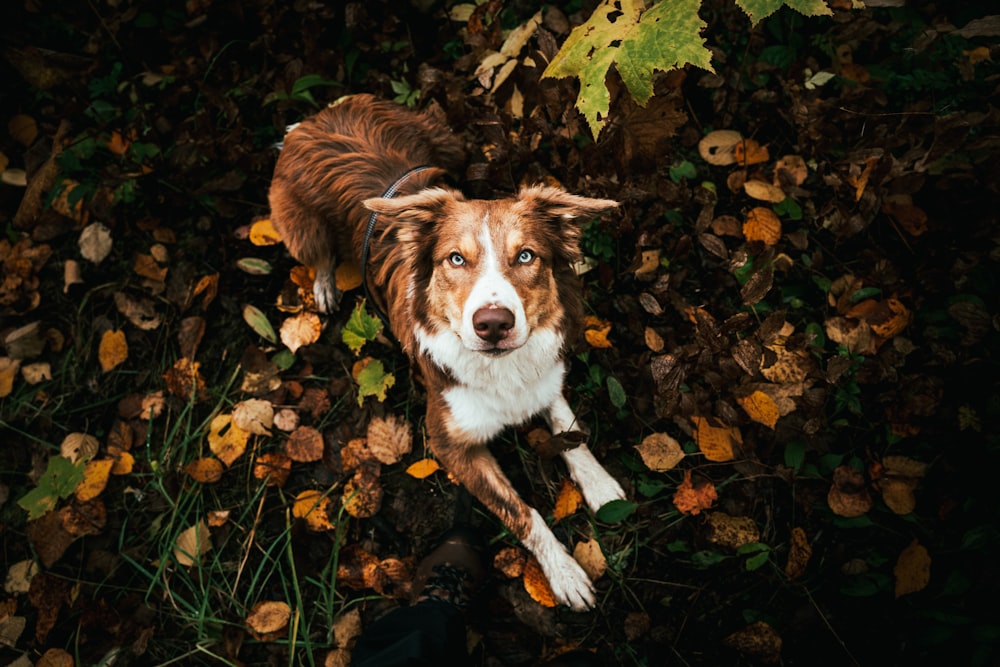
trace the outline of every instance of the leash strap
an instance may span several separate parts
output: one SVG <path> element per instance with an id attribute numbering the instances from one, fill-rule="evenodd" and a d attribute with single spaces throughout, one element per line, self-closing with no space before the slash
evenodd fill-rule
<path id="1" fill-rule="evenodd" d="M 383 323 L 387 331 L 391 331 L 388 317 L 372 298 L 369 286 L 367 269 L 370 243 L 373 236 L 379 212 L 372 211 L 367 222 L 363 243 L 361 260 L 362 284 L 366 302 Z M 429 166 L 423 165 L 411 169 L 402 175 L 386 189 L 382 196 L 383 199 L 390 199 L 394 197 L 402 185 L 412 176 L 430 168 Z"/>

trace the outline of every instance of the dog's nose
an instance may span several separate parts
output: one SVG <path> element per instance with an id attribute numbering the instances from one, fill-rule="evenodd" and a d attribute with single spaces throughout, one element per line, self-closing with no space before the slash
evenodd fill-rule
<path id="1" fill-rule="evenodd" d="M 486 341 L 495 344 L 507 337 L 508 333 L 514 327 L 515 321 L 514 315 L 509 309 L 500 307 L 482 308 L 474 313 L 472 323 L 477 336 Z"/>

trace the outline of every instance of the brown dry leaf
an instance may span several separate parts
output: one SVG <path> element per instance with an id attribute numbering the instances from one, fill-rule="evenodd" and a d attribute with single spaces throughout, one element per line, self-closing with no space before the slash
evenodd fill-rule
<path id="1" fill-rule="evenodd" d="M 781 221 L 772 209 L 762 207 L 755 207 L 748 212 L 743 227 L 743 235 L 749 241 L 760 241 L 767 245 L 775 245 L 780 241 L 782 230 Z"/>
<path id="2" fill-rule="evenodd" d="M 799 578 L 804 575 L 809 561 L 812 554 L 812 549 L 805 532 L 801 527 L 794 527 L 791 532 L 788 558 L 785 568 L 785 574 L 789 579 L 794 580 Z"/>
<path id="3" fill-rule="evenodd" d="M 623 629 L 626 637 L 629 641 L 634 641 L 640 638 L 650 630 L 651 624 L 651 618 L 646 612 L 629 612 L 626 616 Z"/>
<path id="4" fill-rule="evenodd" d="M 36 120 L 31 116 L 24 114 L 15 114 L 9 119 L 7 128 L 10 137 L 26 148 L 30 147 L 34 142 L 38 135 L 38 128 Z"/>
<path id="5" fill-rule="evenodd" d="M 347 261 L 338 265 L 335 270 L 334 279 L 337 289 L 342 292 L 346 292 L 361 286 L 363 279 L 362 273 L 358 264 L 352 261 Z"/>
<path id="6" fill-rule="evenodd" d="M 166 400 L 162 391 L 156 391 L 142 397 L 141 402 L 141 411 L 138 417 L 145 421 L 159 417 L 162 413 L 165 406 Z"/>
<path id="7" fill-rule="evenodd" d="M 782 173 L 787 174 L 790 178 L 791 182 L 800 187 L 808 177 L 808 167 L 805 161 L 801 156 L 795 155 L 786 155 L 776 161 L 774 172 L 774 185 L 780 185 L 785 181 L 782 177 Z"/>
<path id="8" fill-rule="evenodd" d="M 307 490 L 298 494 L 293 504 L 292 512 L 294 517 L 304 519 L 309 530 L 316 532 L 321 532 L 334 529 L 334 527 L 329 518 L 332 505 L 331 499 L 317 490 Z"/>
<path id="9" fill-rule="evenodd" d="M 232 414 L 222 414 L 215 417 L 210 421 L 208 439 L 209 447 L 213 454 L 228 467 L 235 461 L 244 454 L 251 434 L 237 426 L 233 422 Z"/>
<path id="10" fill-rule="evenodd" d="M 314 462 L 322 459 L 324 448 L 324 442 L 322 434 L 316 429 L 310 426 L 298 426 L 291 434 L 284 447 L 285 452 L 292 461 L 299 462 Z"/>
<path id="11" fill-rule="evenodd" d="M 390 414 L 383 417 L 374 417 L 369 423 L 367 431 L 367 447 L 373 457 L 383 464 L 390 465 L 396 463 L 412 450 L 412 436 L 410 426 L 406 420 L 395 415 Z"/>
<path id="12" fill-rule="evenodd" d="M 682 514 L 697 515 L 703 510 L 709 509 L 718 498 L 714 484 L 707 480 L 703 480 L 696 488 L 693 483 L 691 470 L 686 470 L 684 481 L 677 488 L 673 497 L 674 504 Z"/>
<path id="13" fill-rule="evenodd" d="M 375 460 L 367 446 L 367 440 L 364 438 L 353 438 L 341 447 L 340 454 L 341 467 L 346 472 L 351 472 L 365 462 Z"/>
<path id="14" fill-rule="evenodd" d="M 556 522 L 575 513 L 582 503 L 583 499 L 582 494 L 568 477 L 564 477 L 561 483 L 554 506 L 553 515 Z"/>
<path id="15" fill-rule="evenodd" d="M 212 548 L 210 536 L 210 530 L 203 518 L 179 534 L 176 540 L 173 555 L 179 564 L 186 567 L 192 565 Z"/>
<path id="16" fill-rule="evenodd" d="M 523 549 L 516 547 L 509 546 L 503 548 L 494 556 L 493 563 L 493 567 L 502 573 L 509 579 L 520 578 L 523 574 L 527 558 L 527 554 Z"/>
<path id="17" fill-rule="evenodd" d="M 273 403 L 262 399 L 248 399 L 238 403 L 233 407 L 232 418 L 234 424 L 243 430 L 258 435 L 271 435 L 270 429 L 273 424 L 274 414 Z"/>
<path id="18" fill-rule="evenodd" d="M 202 277 L 196 285 L 192 293 L 192 297 L 203 295 L 202 305 L 205 309 L 212 302 L 217 294 L 220 274 L 216 273 Z"/>
<path id="19" fill-rule="evenodd" d="M 665 346 L 665 341 L 652 327 L 646 327 L 644 330 L 644 340 L 647 347 L 654 352 L 661 352 Z"/>
<path id="20" fill-rule="evenodd" d="M 897 202 L 885 202 L 882 207 L 882 211 L 891 218 L 908 233 L 913 236 L 918 236 L 927 231 L 927 225 L 928 217 L 923 209 L 911 203 Z"/>
<path id="21" fill-rule="evenodd" d="M 362 633 L 362 625 L 360 611 L 357 606 L 337 616 L 332 627 L 335 648 L 326 655 L 322 667 L 348 667 L 350 663 L 351 651 L 357 638 Z"/>
<path id="22" fill-rule="evenodd" d="M 81 536 L 98 534 L 104 529 L 107 519 L 107 512 L 105 504 L 98 498 L 85 502 L 75 502 L 60 509 L 59 514 L 63 529 L 69 534 L 77 537 Z"/>
<path id="23" fill-rule="evenodd" d="M 367 588 L 373 588 L 380 571 L 380 563 L 378 558 L 367 551 L 360 544 L 352 544 L 343 548 L 340 553 L 337 572 L 337 582 L 355 590 L 363 590 Z"/>
<path id="24" fill-rule="evenodd" d="M 654 433 L 645 437 L 641 443 L 635 447 L 647 467 L 651 470 L 657 472 L 664 472 L 673 469 L 685 457 L 685 453 L 677 440 L 665 433 Z"/>
<path id="25" fill-rule="evenodd" d="M 50 648 L 39 658 L 34 667 L 74 667 L 74 660 L 71 654 L 60 648 Z"/>
<path id="26" fill-rule="evenodd" d="M 747 139 L 737 143 L 734 147 L 733 152 L 733 156 L 737 164 L 744 167 L 755 164 L 766 162 L 770 159 L 769 152 L 766 145 L 762 145 L 754 139 Z"/>
<path id="27" fill-rule="evenodd" d="M 62 557 L 65 552 L 77 538 L 68 533 L 63 526 L 62 518 L 60 512 L 48 512 L 39 519 L 29 522 L 27 529 L 27 537 L 37 556 L 43 568 L 49 568 Z"/>
<path id="28" fill-rule="evenodd" d="M 573 551 L 573 558 L 579 563 L 581 567 L 592 581 L 596 581 L 606 572 L 608 565 L 602 549 L 599 542 L 592 538 L 586 541 L 577 543 Z"/>
<path id="29" fill-rule="evenodd" d="M 6 397 L 12 392 L 14 380 L 17 376 L 20 367 L 21 361 L 17 359 L 12 359 L 8 357 L 2 357 L 0 360 L 0 398 Z"/>
<path id="30" fill-rule="evenodd" d="M 25 381 L 30 385 L 35 385 L 45 381 L 49 381 L 52 379 L 51 366 L 48 362 L 36 362 L 22 367 L 21 374 Z"/>
<path id="31" fill-rule="evenodd" d="M 128 359 L 128 347 L 125 332 L 121 330 L 106 330 L 102 336 L 99 345 L 98 356 L 103 373 L 107 372 L 114 368 L 123 362 Z"/>
<path id="32" fill-rule="evenodd" d="M 84 477 L 75 490 L 75 498 L 81 502 L 86 502 L 98 497 L 105 489 L 114 463 L 114 459 L 90 460 L 84 468 Z"/>
<path id="33" fill-rule="evenodd" d="M 849 352 L 853 354 L 867 356 L 873 355 L 877 352 L 879 345 L 879 340 L 867 323 L 863 321 L 855 321 L 842 317 L 831 317 L 824 322 L 825 333 L 830 340 L 846 347 Z"/>
<path id="34" fill-rule="evenodd" d="M 847 465 L 841 465 L 834 470 L 833 482 L 828 493 L 828 504 L 833 512 L 842 517 L 851 518 L 864 515 L 874 506 L 866 485 L 863 473 Z"/>
<path id="35" fill-rule="evenodd" d="M 764 366 L 767 360 L 765 356 L 761 358 L 761 373 L 768 381 L 780 384 L 793 384 L 805 382 L 815 366 L 815 362 L 806 350 L 788 350 L 785 344 L 794 329 L 793 325 L 786 322 L 777 337 L 765 347 L 775 353 L 775 362 L 768 366 Z"/>
<path id="36" fill-rule="evenodd" d="M 253 472 L 255 478 L 265 481 L 267 486 L 272 486 L 283 487 L 285 483 L 290 475 L 292 461 L 287 455 L 282 452 L 272 452 L 258 456 L 255 462 Z"/>
<path id="37" fill-rule="evenodd" d="M 639 260 L 639 265 L 634 271 L 635 276 L 640 279 L 645 280 L 654 278 L 660 267 L 660 262 L 662 251 L 660 248 L 642 250 Z"/>
<path id="38" fill-rule="evenodd" d="M 895 455 L 883 457 L 878 481 L 878 487 L 887 506 L 896 514 L 903 515 L 913 512 L 916 507 L 916 501 L 915 492 L 920 482 L 926 474 L 927 464 L 904 456 Z"/>
<path id="39" fill-rule="evenodd" d="M 275 228 L 270 218 L 263 218 L 253 222 L 250 228 L 249 235 L 250 242 L 256 246 L 268 246 L 280 244 L 282 240 L 279 233 Z"/>
<path id="40" fill-rule="evenodd" d="M 177 336 L 179 349 L 182 357 L 194 359 L 206 329 L 206 322 L 204 318 L 199 316 L 185 317 L 181 322 Z"/>
<path id="41" fill-rule="evenodd" d="M 700 156 L 708 163 L 717 166 L 726 166 L 736 163 L 734 153 L 736 146 L 742 142 L 743 138 L 739 132 L 732 130 L 716 130 L 708 133 L 699 141 L 698 148 Z"/>
<path id="42" fill-rule="evenodd" d="M 261 601 L 254 605 L 244 622 L 251 636 L 260 641 L 275 641 L 284 635 L 291 617 L 291 607 L 283 601 Z"/>
<path id="43" fill-rule="evenodd" d="M 786 197 L 784 191 L 777 185 L 754 179 L 749 179 L 743 183 L 743 188 L 747 195 L 754 199 L 774 203 L 781 203 Z"/>
<path id="44" fill-rule="evenodd" d="M 765 425 L 773 430 L 780 415 L 780 412 L 777 404 L 771 396 L 759 390 L 755 390 L 750 394 L 744 397 L 739 397 L 736 399 L 740 406 L 745 410 L 752 420 Z"/>
<path id="45" fill-rule="evenodd" d="M 9 594 L 14 595 L 24 594 L 28 592 L 30 588 L 30 581 L 40 570 L 38 563 L 33 559 L 26 559 L 10 565 L 5 576 L 4 583 L 4 591 Z"/>
<path id="46" fill-rule="evenodd" d="M 168 268 L 160 265 L 154 257 L 148 254 L 137 253 L 133 267 L 134 272 L 140 276 L 157 282 L 161 282 L 165 281 L 168 272 Z"/>
<path id="47" fill-rule="evenodd" d="M 408 466 L 406 470 L 407 474 L 417 479 L 424 479 L 440 469 L 440 465 L 436 460 L 429 458 L 424 458 Z"/>
<path id="48" fill-rule="evenodd" d="M 543 606 L 552 608 L 557 605 L 554 594 L 544 573 L 538 561 L 532 556 L 528 556 L 525 565 L 522 577 L 522 581 L 525 589 L 529 594 L 531 598 Z"/>
<path id="49" fill-rule="evenodd" d="M 850 172 L 845 179 L 855 188 L 855 201 L 859 202 L 867 186 L 868 180 L 872 172 L 874 167 L 880 160 L 880 156 L 871 156 L 865 159 L 863 168 L 858 164 L 854 164 L 850 165 Z"/>
<path id="50" fill-rule="evenodd" d="M 757 621 L 726 637 L 723 642 L 726 646 L 732 648 L 749 657 L 764 664 L 778 664 L 781 660 L 782 638 L 773 628 L 763 621 Z"/>
<path id="51" fill-rule="evenodd" d="M 929 584 L 931 573 L 931 564 L 932 560 L 927 549 L 914 539 L 900 554 L 893 569 L 893 573 L 895 577 L 895 598 L 923 590 Z"/>
<path id="52" fill-rule="evenodd" d="M 611 322 L 602 320 L 594 316 L 586 316 L 584 323 L 585 328 L 584 332 L 585 338 L 588 344 L 595 348 L 609 348 L 613 347 L 608 338 L 611 328 Z"/>
<path id="53" fill-rule="evenodd" d="M 322 329 L 322 323 L 318 315 L 312 312 L 304 311 L 299 314 L 285 320 L 280 327 L 279 335 L 281 340 L 293 354 L 301 347 L 312 344 L 319 340 Z"/>
<path id="54" fill-rule="evenodd" d="M 185 357 L 177 359 L 174 365 L 162 375 L 168 391 L 175 396 L 184 400 L 190 400 L 193 396 L 197 401 L 205 400 L 208 396 L 208 389 L 207 384 L 200 373 L 200 363 Z"/>
<path id="55" fill-rule="evenodd" d="M 736 426 L 717 426 L 711 423 L 707 417 L 695 416 L 691 418 L 695 429 L 695 440 L 700 450 L 708 460 L 716 462 L 726 462 L 734 459 L 736 448 L 741 447 L 743 443 L 741 431 Z"/>
<path id="56" fill-rule="evenodd" d="M 67 435 L 60 444 L 60 455 L 74 463 L 81 461 L 89 461 L 96 455 L 100 448 L 100 443 L 95 437 L 84 433 L 75 432 Z"/>
<path id="57" fill-rule="evenodd" d="M 718 511 L 710 513 L 706 516 L 706 539 L 713 544 L 735 550 L 744 545 L 760 541 L 760 531 L 751 517 L 740 517 L 732 516 L 723 512 Z"/>
<path id="58" fill-rule="evenodd" d="M 183 467 L 183 471 L 196 481 L 202 483 L 214 483 L 219 481 L 222 477 L 225 468 L 220 460 L 210 457 L 203 457 L 190 462 Z"/>
<path id="59" fill-rule="evenodd" d="M 343 492 L 342 501 L 345 511 L 356 518 L 368 518 L 376 515 L 381 507 L 383 492 L 378 473 L 378 467 L 373 465 L 363 465 L 357 469 L 352 479 L 345 484 Z"/>

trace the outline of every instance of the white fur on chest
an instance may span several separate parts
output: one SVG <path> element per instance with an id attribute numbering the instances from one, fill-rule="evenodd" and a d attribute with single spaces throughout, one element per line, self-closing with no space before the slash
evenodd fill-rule
<path id="1" fill-rule="evenodd" d="M 561 400 L 565 367 L 560 356 L 563 339 L 561 334 L 550 330 L 537 330 L 532 333 L 525 345 L 501 357 L 492 357 L 466 349 L 454 333 L 448 331 L 432 334 L 418 327 L 415 333 L 419 350 L 451 373 L 458 383 L 442 392 L 449 407 L 453 425 L 480 442 L 487 442 L 506 427 L 522 423 Z"/>

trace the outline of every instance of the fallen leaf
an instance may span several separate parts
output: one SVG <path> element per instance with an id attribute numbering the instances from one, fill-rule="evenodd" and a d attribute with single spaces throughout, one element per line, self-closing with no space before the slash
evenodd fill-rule
<path id="1" fill-rule="evenodd" d="M 273 425 L 274 415 L 273 403 L 262 399 L 247 399 L 236 404 L 233 408 L 232 416 L 234 424 L 241 429 L 250 433 L 260 435 L 271 435 L 270 429 Z"/>
<path id="2" fill-rule="evenodd" d="M 345 484 L 342 497 L 342 501 L 345 511 L 356 518 L 368 518 L 377 514 L 382 504 L 383 490 L 378 478 L 378 471 L 377 466 L 365 465 L 358 468 L 352 478 Z"/>
<path id="3" fill-rule="evenodd" d="M 574 514 L 583 502 L 583 498 L 582 494 L 568 477 L 564 477 L 562 481 L 558 492 L 553 511 L 554 520 L 557 522 L 566 517 Z"/>
<path id="4" fill-rule="evenodd" d="M 129 452 L 115 446 L 109 445 L 108 450 L 109 455 L 114 459 L 114 464 L 111 470 L 111 475 L 125 475 L 129 474 L 133 471 L 135 460 L 133 455 Z"/>
<path id="5" fill-rule="evenodd" d="M 332 504 L 330 498 L 317 490 L 307 490 L 298 494 L 293 504 L 292 512 L 294 517 L 304 519 L 309 530 L 316 532 L 321 532 L 334 529 L 334 527 L 329 518 L 329 510 Z"/>
<path id="6" fill-rule="evenodd" d="M 778 186 L 767 182 L 754 179 L 748 179 L 743 183 L 743 188 L 747 195 L 754 199 L 774 203 L 781 203 L 786 197 L 784 191 Z"/>
<path id="7" fill-rule="evenodd" d="M 106 330 L 102 336 L 99 344 L 98 355 L 99 361 L 103 372 L 108 372 L 122 363 L 128 358 L 128 347 L 125 332 L 121 330 Z"/>
<path id="8" fill-rule="evenodd" d="M 769 246 L 777 244 L 780 240 L 782 231 L 781 222 L 773 210 L 763 207 L 755 207 L 748 212 L 743 227 L 743 235 L 749 241 L 760 241 Z"/>
<path id="9" fill-rule="evenodd" d="M 210 530 L 203 518 L 196 523 L 183 531 L 178 535 L 173 552 L 174 557 L 181 566 L 191 566 L 212 548 L 210 536 Z"/>
<path id="10" fill-rule="evenodd" d="M 162 282 L 166 280 L 168 271 L 168 267 L 163 266 L 151 255 L 137 252 L 133 266 L 133 271 L 138 275 L 153 281 Z"/>
<path id="11" fill-rule="evenodd" d="M 313 462 L 321 460 L 323 456 L 324 446 L 323 436 L 318 430 L 310 426 L 298 426 L 291 434 L 284 447 L 284 451 L 293 462 Z"/>
<path id="12" fill-rule="evenodd" d="M 114 296 L 116 307 L 120 313 L 126 317 L 133 325 L 142 330 L 148 331 L 158 328 L 162 322 L 161 317 L 156 311 L 154 302 L 147 297 L 135 296 L 119 291 Z"/>
<path id="13" fill-rule="evenodd" d="M 44 381 L 48 381 L 52 380 L 51 365 L 47 362 L 37 362 L 21 367 L 21 374 L 25 381 L 30 385 L 35 385 Z"/>
<path id="14" fill-rule="evenodd" d="M 930 583 L 932 560 L 927 549 L 914 539 L 900 554 L 893 569 L 893 573 L 895 577 L 895 598 L 921 591 Z"/>
<path id="15" fill-rule="evenodd" d="M 209 457 L 205 457 L 191 461 L 183 467 L 183 471 L 193 479 L 198 482 L 203 483 L 214 483 L 219 481 L 222 477 L 224 471 L 224 467 L 222 462 L 215 458 Z"/>
<path id="16" fill-rule="evenodd" d="M 590 540 L 578 542 L 574 548 L 573 553 L 574 558 L 584 570 L 592 581 L 596 581 L 602 577 L 606 571 L 608 566 L 607 561 L 602 550 L 599 542 L 595 539 L 591 538 Z"/>
<path id="17" fill-rule="evenodd" d="M 81 232 L 78 241 L 78 246 L 82 257 L 94 264 L 100 264 L 110 253 L 113 247 L 113 241 L 110 229 L 101 223 L 97 222 L 87 225 Z"/>
<path id="18" fill-rule="evenodd" d="M 684 480 L 677 488 L 673 497 L 673 503 L 682 514 L 696 515 L 712 506 L 718 497 L 714 484 L 707 480 L 703 480 L 696 488 L 693 483 L 691 470 L 686 470 Z"/>
<path id="19" fill-rule="evenodd" d="M 65 650 L 60 648 L 50 648 L 43 653 L 33 667 L 74 667 L 74 660 L 71 654 Z"/>
<path id="20" fill-rule="evenodd" d="M 369 423 L 367 430 L 367 446 L 373 457 L 382 463 L 389 465 L 396 463 L 412 450 L 412 436 L 409 422 L 397 416 L 390 414 L 385 416 L 373 417 Z"/>
<path id="21" fill-rule="evenodd" d="M 335 287 L 342 292 L 346 292 L 353 289 L 360 287 L 363 281 L 362 273 L 358 264 L 352 261 L 345 261 L 338 265 L 335 270 L 334 277 Z"/>
<path id="22" fill-rule="evenodd" d="M 794 580 L 799 578 L 804 575 L 809 561 L 812 555 L 812 549 L 805 532 L 801 527 L 794 527 L 791 532 L 788 559 L 785 566 L 785 574 L 789 579 Z"/>
<path id="23" fill-rule="evenodd" d="M 200 372 L 200 363 L 185 357 L 177 359 L 174 365 L 163 374 L 164 383 L 171 394 L 186 401 L 193 399 L 198 401 L 205 400 L 208 396 L 208 386 Z"/>
<path id="24" fill-rule="evenodd" d="M 586 316 L 584 323 L 584 335 L 587 342 L 591 347 L 598 348 L 609 348 L 613 347 L 608 338 L 612 325 L 610 321 L 605 321 L 593 316 Z"/>
<path id="25" fill-rule="evenodd" d="M 38 135 L 38 128 L 36 120 L 31 116 L 24 114 L 15 114 L 9 119 L 7 129 L 11 138 L 26 148 L 30 147 L 34 142 Z"/>
<path id="26" fill-rule="evenodd" d="M 87 434 L 78 432 L 74 432 L 66 435 L 60 445 L 60 455 L 73 463 L 84 462 L 90 461 L 98 452 L 100 448 L 100 443 L 94 436 Z"/>
<path id="27" fill-rule="evenodd" d="M 244 621 L 251 636 L 260 641 L 275 641 L 284 635 L 291 617 L 291 607 L 283 601 L 261 601 L 254 605 Z"/>
<path id="28" fill-rule="evenodd" d="M 290 458 L 282 452 L 271 452 L 258 456 L 255 461 L 253 472 L 255 478 L 265 481 L 267 486 L 272 486 L 283 487 L 285 483 L 290 475 L 292 462 Z"/>
<path id="29" fill-rule="evenodd" d="M 864 515 L 874 506 L 866 485 L 863 473 L 848 465 L 840 465 L 833 472 L 833 482 L 828 493 L 828 505 L 834 513 L 842 517 L 851 518 Z"/>
<path id="30" fill-rule="evenodd" d="M 738 427 L 722 426 L 717 426 L 711 423 L 707 417 L 695 416 L 691 418 L 695 430 L 695 440 L 700 450 L 708 460 L 716 462 L 725 462 L 735 459 L 735 448 L 743 446 L 742 435 Z"/>
<path id="31" fill-rule="evenodd" d="M 436 460 L 429 458 L 424 458 L 410 465 L 406 470 L 407 474 L 417 479 L 424 479 L 440 469 L 440 466 Z"/>
<path id="32" fill-rule="evenodd" d="M 31 579 L 40 571 L 38 563 L 32 559 L 26 559 L 10 565 L 5 576 L 4 585 L 4 591 L 9 594 L 13 595 L 24 594 L 29 591 Z"/>
<path id="33" fill-rule="evenodd" d="M 270 218 L 263 218 L 252 223 L 249 234 L 249 238 L 252 244 L 256 246 L 268 246 L 280 244 L 282 240 L 279 233 L 275 228 Z"/>
<path id="34" fill-rule="evenodd" d="M 780 415 L 780 412 L 777 404 L 771 396 L 759 390 L 755 390 L 750 394 L 746 396 L 736 398 L 737 402 L 744 410 L 752 420 L 765 425 L 773 430 Z"/>
<path id="35" fill-rule="evenodd" d="M 645 437 L 641 443 L 635 447 L 647 467 L 651 470 L 657 472 L 663 472 L 673 469 L 686 455 L 677 440 L 665 433 L 654 433 Z"/>
<path id="36" fill-rule="evenodd" d="M 782 640 L 779 634 L 769 625 L 762 621 L 757 621 L 726 637 L 723 641 L 724 645 L 734 649 L 747 656 L 764 664 L 778 664 L 781 660 Z"/>
<path id="37" fill-rule="evenodd" d="M 244 454 L 251 434 L 233 423 L 232 414 L 220 414 L 213 418 L 209 426 L 208 441 L 210 449 L 214 455 L 228 467 Z"/>
<path id="38" fill-rule="evenodd" d="M 0 398 L 10 395 L 13 389 L 14 380 L 17 376 L 20 367 L 21 361 L 17 359 L 12 359 L 8 357 L 2 357 L 0 360 Z"/>
<path id="39" fill-rule="evenodd" d="M 737 143 L 733 149 L 733 155 L 735 162 L 741 166 L 747 166 L 766 162 L 770 159 L 769 152 L 766 145 L 762 145 L 754 139 L 746 139 Z"/>
<path id="40" fill-rule="evenodd" d="M 739 132 L 731 130 L 715 130 L 708 133 L 699 141 L 698 148 L 700 156 L 708 163 L 717 166 L 726 166 L 736 163 L 736 158 L 734 154 L 736 146 L 742 142 L 743 138 Z"/>
<path id="41" fill-rule="evenodd" d="M 114 463 L 114 459 L 90 460 L 84 468 L 83 479 L 76 488 L 75 495 L 78 501 L 85 502 L 98 497 L 105 490 Z"/>
<path id="42" fill-rule="evenodd" d="M 652 327 L 646 327 L 644 330 L 644 340 L 647 347 L 654 352 L 661 352 L 665 346 L 665 341 Z"/>
<path id="43" fill-rule="evenodd" d="M 386 371 L 381 360 L 367 357 L 354 363 L 352 370 L 352 375 L 358 385 L 358 404 L 363 406 L 364 398 L 372 395 L 379 403 L 386 399 L 387 392 L 395 383 L 394 375 Z"/>
<path id="44" fill-rule="evenodd" d="M 774 184 L 781 186 L 785 181 L 785 174 L 795 186 L 800 186 L 804 183 L 808 176 L 808 167 L 806 162 L 801 156 L 795 155 L 786 155 L 776 161 L 774 171 Z"/>
<path id="45" fill-rule="evenodd" d="M 107 520 L 107 512 L 106 507 L 99 497 L 89 501 L 72 503 L 60 509 L 59 515 L 64 531 L 75 537 L 99 534 L 105 527 Z"/>
<path id="46" fill-rule="evenodd" d="M 878 488 L 886 505 L 895 513 L 901 515 L 912 513 L 916 508 L 916 501 L 915 492 L 919 484 L 926 474 L 927 464 L 904 456 L 896 455 L 883 457 L 881 464 L 881 469 L 877 479 Z"/>
<path id="47" fill-rule="evenodd" d="M 525 589 L 529 594 L 531 598 L 543 606 L 552 608 L 557 605 L 552 589 L 538 561 L 532 556 L 528 556 L 522 576 L 523 585 Z"/>
<path id="48" fill-rule="evenodd" d="M 742 546 L 760 541 L 760 531 L 752 518 L 733 516 L 721 511 L 708 513 L 705 521 L 706 539 L 713 544 L 734 550 L 738 549 Z"/>
<path id="49" fill-rule="evenodd" d="M 256 307 L 251 305 L 246 305 L 243 310 L 243 316 L 244 320 L 251 328 L 256 333 L 266 340 L 272 343 L 276 343 L 278 338 L 272 326 L 264 313 Z"/>

